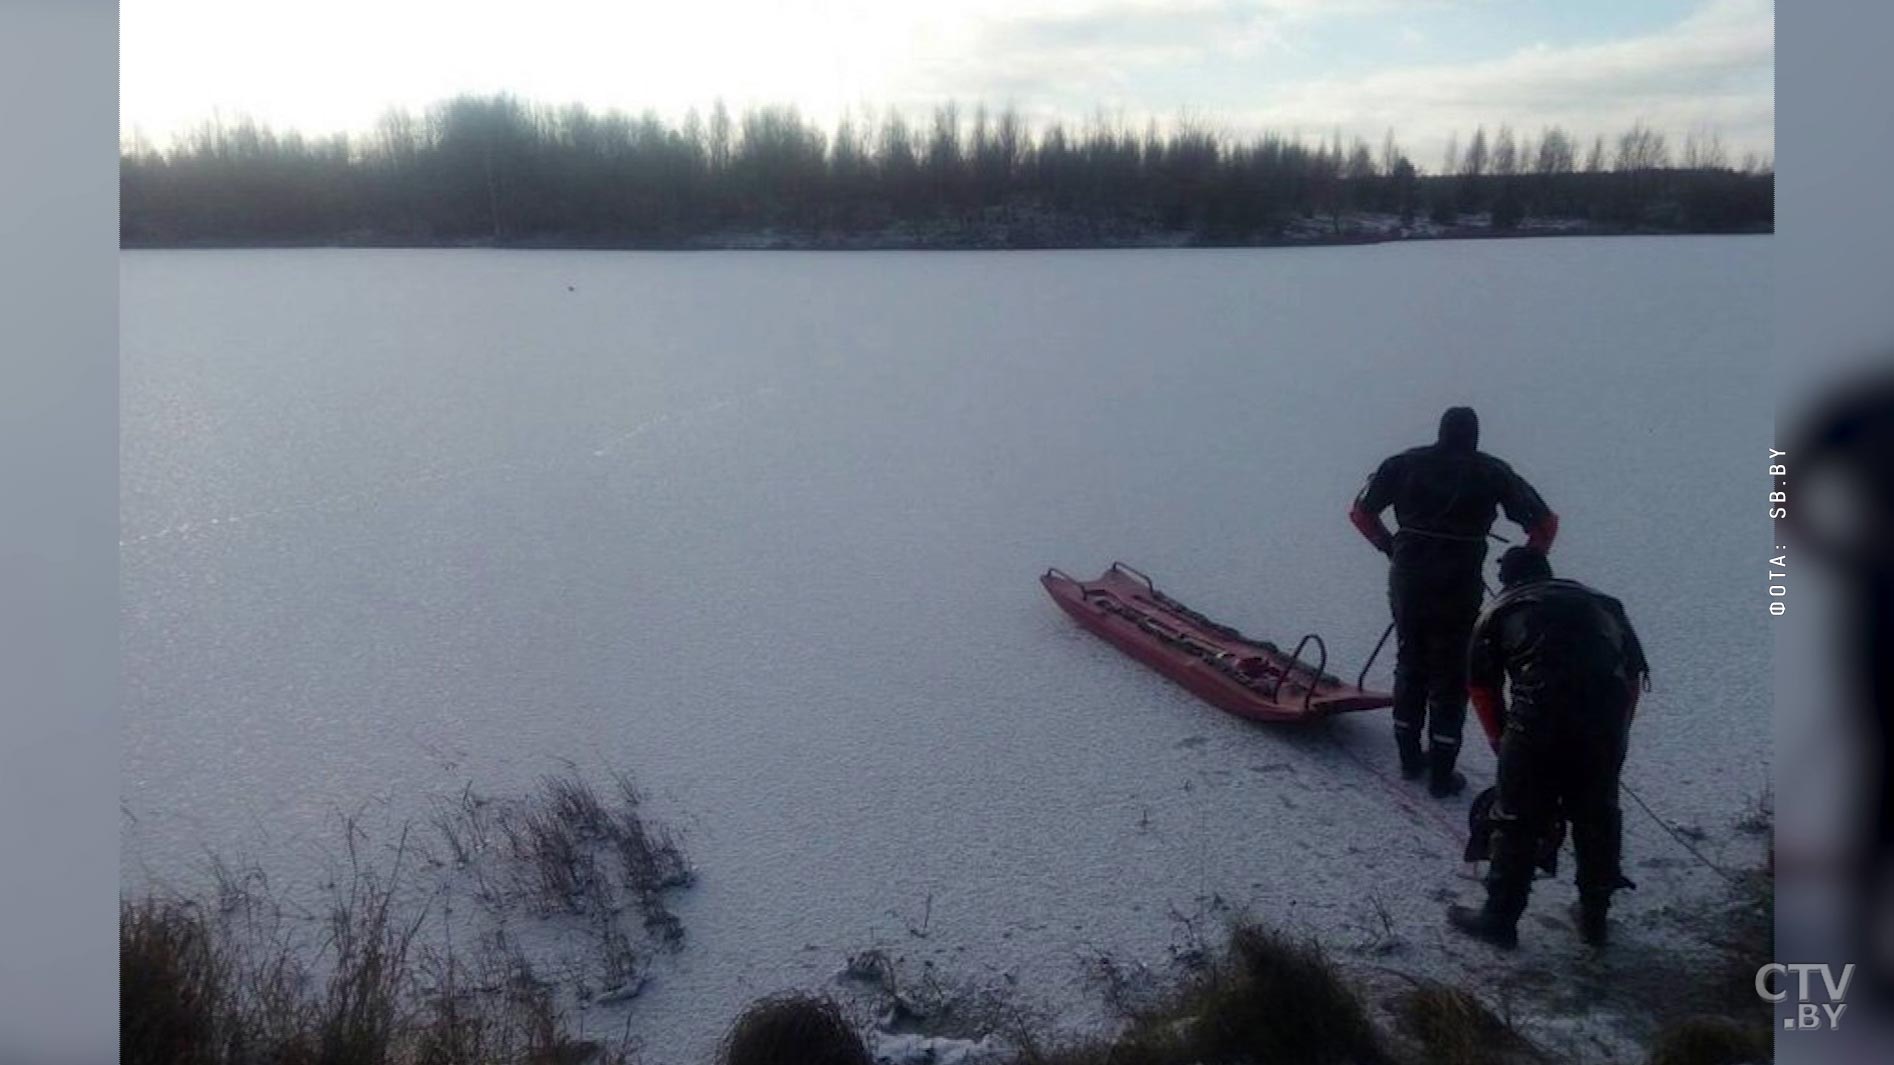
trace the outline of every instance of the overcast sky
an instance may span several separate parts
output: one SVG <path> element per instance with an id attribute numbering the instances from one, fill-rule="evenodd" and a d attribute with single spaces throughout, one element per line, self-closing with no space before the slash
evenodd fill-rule
<path id="1" fill-rule="evenodd" d="M 946 99 L 1014 105 L 1030 116 L 1083 120 L 1102 110 L 1135 123 L 1187 114 L 1225 131 L 1360 135 L 1375 142 L 1391 126 L 1423 166 L 1435 167 L 1448 132 L 1509 123 L 1528 132 L 1556 122 L 1582 135 L 1616 131 L 1639 119 L 1674 134 L 1714 126 L 1738 159 L 1745 150 L 1773 155 L 1773 8 L 1769 0 L 1167 0 L 699 0 L 661 4 L 616 0 L 121 0 L 122 129 L 158 140 L 221 111 L 311 133 L 367 129 L 391 105 L 417 110 L 454 93 L 507 91 L 535 101 L 657 111 L 671 119 L 720 97 L 731 106 L 790 102 L 826 125 L 849 108 L 897 106 L 916 113 Z"/>

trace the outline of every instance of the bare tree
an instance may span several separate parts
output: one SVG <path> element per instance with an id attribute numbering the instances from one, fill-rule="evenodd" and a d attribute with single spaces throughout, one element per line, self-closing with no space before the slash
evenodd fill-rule
<path id="1" fill-rule="evenodd" d="M 1491 167 L 1494 174 L 1504 177 L 1516 174 L 1519 169 L 1519 154 L 1514 135 L 1509 125 L 1502 125 L 1497 132 L 1491 152 Z"/>
<path id="2" fill-rule="evenodd" d="M 1349 180 L 1360 182 L 1378 176 L 1372 151 L 1365 141 L 1357 138 L 1348 152 L 1343 168 L 1343 177 Z"/>
<path id="3" fill-rule="evenodd" d="M 1576 149 L 1571 137 L 1560 127 L 1555 125 L 1544 130 L 1539 145 L 1535 169 L 1539 174 L 1553 175 L 1569 173 L 1574 169 Z"/>
<path id="4" fill-rule="evenodd" d="M 375 138 L 375 147 L 388 163 L 398 168 L 403 168 L 412 165 L 421 147 L 419 129 L 413 116 L 406 109 L 390 109 L 384 112 L 377 124 Z"/>
<path id="5" fill-rule="evenodd" d="M 1584 170 L 1588 173 L 1601 173 L 1605 168 L 1605 147 L 1603 135 L 1599 134 L 1595 138 L 1587 155 Z"/>
<path id="6" fill-rule="evenodd" d="M 1637 173 L 1662 168 L 1668 165 L 1668 151 L 1665 136 L 1640 122 L 1636 122 L 1633 127 L 1619 136 L 1618 145 L 1613 167 L 1616 171 Z"/>
<path id="7" fill-rule="evenodd" d="M 1484 126 L 1478 127 L 1461 160 L 1461 175 L 1470 178 L 1479 178 L 1486 173 L 1491 162 L 1491 155 Z"/>
<path id="8" fill-rule="evenodd" d="M 938 190 L 951 200 L 951 190 L 956 186 L 963 167 L 960 114 L 956 102 L 950 101 L 934 109 L 932 127 L 926 153 L 926 167 Z"/>
<path id="9" fill-rule="evenodd" d="M 702 189 L 703 178 L 707 174 L 708 160 L 707 138 L 704 121 L 697 108 L 693 107 L 687 111 L 677 142 L 684 171 L 689 177 L 690 185 L 695 189 Z"/>
<path id="10" fill-rule="evenodd" d="M 1717 132 L 1713 128 L 1702 127 L 1686 134 L 1681 161 L 1682 167 L 1687 170 L 1727 169 L 1729 164 L 1727 153 Z"/>
<path id="11" fill-rule="evenodd" d="M 845 188 L 851 188 L 867 170 L 867 155 L 851 111 L 845 109 L 840 117 L 830 144 L 829 159 L 830 169 L 835 180 Z"/>
<path id="12" fill-rule="evenodd" d="M 1002 183 L 1009 184 L 1015 179 L 1029 145 L 1030 135 L 1026 128 L 1024 120 L 1015 107 L 1009 105 L 1000 113 L 994 136 L 995 163 L 997 172 Z"/>
<path id="13" fill-rule="evenodd" d="M 983 198 L 995 190 L 994 169 L 995 156 L 991 126 L 985 103 L 977 103 L 974 110 L 969 151 L 969 155 Z"/>
<path id="14" fill-rule="evenodd" d="M 919 165 L 912 132 L 903 115 L 897 110 L 891 108 L 885 111 L 878 137 L 877 161 L 883 184 L 891 201 L 900 208 L 911 207 Z"/>
<path id="15" fill-rule="evenodd" d="M 733 147 L 733 123 L 724 102 L 720 98 L 714 101 L 709 123 L 707 147 L 709 168 L 713 174 L 721 174 L 729 168 Z"/>

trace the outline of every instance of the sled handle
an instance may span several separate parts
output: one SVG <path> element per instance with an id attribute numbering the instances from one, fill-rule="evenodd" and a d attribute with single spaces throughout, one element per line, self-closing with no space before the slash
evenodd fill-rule
<path id="1" fill-rule="evenodd" d="M 1131 566 L 1121 561 L 1113 561 L 1111 569 L 1122 571 L 1142 581 L 1152 592 L 1156 591 L 1154 583 L 1148 576 Z"/>
<path id="2" fill-rule="evenodd" d="M 1313 668 L 1313 674 L 1305 687 L 1304 712 L 1311 710 L 1314 691 L 1326 676 L 1327 651 L 1325 643 L 1317 633 L 1308 633 L 1298 642 L 1289 663 L 1278 677 L 1270 698 L 1275 699 L 1282 685 L 1298 667 L 1309 668 L 1301 659 L 1301 652 L 1312 640 L 1320 653 L 1319 664 Z"/>
<path id="3" fill-rule="evenodd" d="M 1355 687 L 1364 690 L 1366 676 L 1394 629 L 1394 622 L 1391 621 L 1381 636 L 1359 673 Z"/>

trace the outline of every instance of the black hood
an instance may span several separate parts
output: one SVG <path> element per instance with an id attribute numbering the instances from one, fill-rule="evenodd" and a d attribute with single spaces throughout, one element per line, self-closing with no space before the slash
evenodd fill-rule
<path id="1" fill-rule="evenodd" d="M 1450 407 L 1441 417 L 1438 434 L 1438 444 L 1444 448 L 1461 451 L 1477 451 L 1479 440 L 1479 427 L 1478 416 L 1471 407 Z"/>

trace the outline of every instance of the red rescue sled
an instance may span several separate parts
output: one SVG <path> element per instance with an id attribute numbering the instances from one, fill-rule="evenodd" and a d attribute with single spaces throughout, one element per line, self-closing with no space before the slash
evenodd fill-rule
<path id="1" fill-rule="evenodd" d="M 1326 672 L 1327 650 L 1319 635 L 1305 635 L 1291 654 L 1270 643 L 1250 639 L 1235 629 L 1215 622 L 1158 591 L 1148 577 L 1119 561 L 1095 582 L 1081 582 L 1053 567 L 1040 580 L 1056 603 L 1083 626 L 1220 709 L 1240 717 L 1268 722 L 1309 720 L 1335 714 L 1390 707 L 1392 696 L 1359 687 L 1367 672 L 1352 685 Z M 1311 644 L 1320 657 L 1312 664 L 1301 657 Z"/>

